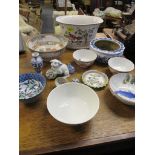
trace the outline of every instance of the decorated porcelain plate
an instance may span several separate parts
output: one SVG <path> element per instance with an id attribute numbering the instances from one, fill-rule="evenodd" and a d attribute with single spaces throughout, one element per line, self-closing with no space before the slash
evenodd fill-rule
<path id="1" fill-rule="evenodd" d="M 124 103 L 128 105 L 135 105 L 135 77 L 133 75 L 126 73 L 120 73 L 113 75 L 110 79 L 109 83 L 109 87 L 112 94 L 117 98 Z"/>
<path id="2" fill-rule="evenodd" d="M 85 72 L 84 72 L 82 76 L 82 79 L 83 83 L 93 88 L 101 88 L 107 85 L 108 81 L 108 76 L 104 73 L 100 72 L 96 70 L 90 70 Z"/>

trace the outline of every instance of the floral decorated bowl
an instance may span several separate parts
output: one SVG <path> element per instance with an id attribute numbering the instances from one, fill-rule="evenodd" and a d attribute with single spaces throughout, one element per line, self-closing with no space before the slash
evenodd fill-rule
<path id="1" fill-rule="evenodd" d="M 76 64 L 83 68 L 86 68 L 92 65 L 96 59 L 97 57 L 96 53 L 93 51 L 86 49 L 82 49 L 80 50 L 76 50 L 73 54 L 73 58 Z"/>
<path id="2" fill-rule="evenodd" d="M 99 27 L 99 25 L 104 21 L 99 17 L 92 16 L 80 15 L 76 15 L 72 16 L 60 16 L 56 18 L 56 20 L 60 25 L 62 33 L 63 36 L 67 38 L 68 38 L 69 41 L 67 47 L 73 49 L 79 49 L 88 48 L 89 46 L 90 41 L 95 38 L 97 31 Z"/>
<path id="3" fill-rule="evenodd" d="M 50 92 L 47 99 L 47 108 L 49 112 L 54 118 L 60 122 L 71 125 L 76 125 L 85 123 L 92 119 L 96 114 L 98 112 L 99 106 L 99 100 L 98 95 L 95 93 L 96 92 L 87 86 L 86 85 L 74 82 L 68 82 L 70 83 L 66 83 L 57 87 Z"/>
<path id="4" fill-rule="evenodd" d="M 43 60 L 48 62 L 52 59 L 58 58 L 65 50 L 65 49 L 67 45 L 68 41 L 65 37 L 49 34 L 41 34 L 36 36 L 35 36 L 29 40 L 28 39 L 27 45 L 32 52 L 38 52 L 39 54 L 43 59 Z"/>
<path id="5" fill-rule="evenodd" d="M 133 61 L 132 63 L 129 59 L 122 57 L 112 57 L 114 58 L 110 58 L 108 61 L 109 70 L 114 74 L 121 72 L 124 73 L 131 72 L 134 68 L 134 66 Z"/>
<path id="6" fill-rule="evenodd" d="M 40 74 L 36 73 L 28 73 L 24 74 L 20 74 L 19 77 L 19 100 L 29 104 L 30 103 L 36 102 L 39 98 L 40 94 L 42 93 L 44 89 L 46 84 L 46 80 L 45 77 Z"/>
<path id="7" fill-rule="evenodd" d="M 118 57 L 123 55 L 125 47 L 124 48 L 124 44 L 116 40 L 109 38 L 95 38 L 97 39 L 93 39 L 90 43 L 90 49 L 96 52 L 96 53 L 98 57 L 97 56 L 97 61 L 101 63 L 107 64 L 109 59 L 113 57 Z"/>
<path id="8" fill-rule="evenodd" d="M 132 74 L 124 73 L 120 73 L 113 75 L 110 79 L 109 84 L 109 88 L 112 94 L 118 99 L 124 103 L 128 105 L 130 105 L 134 106 L 135 104 L 135 78 Z"/>

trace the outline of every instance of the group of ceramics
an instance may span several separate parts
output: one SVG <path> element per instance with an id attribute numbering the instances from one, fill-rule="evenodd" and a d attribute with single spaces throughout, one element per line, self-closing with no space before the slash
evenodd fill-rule
<path id="1" fill-rule="evenodd" d="M 27 43 L 27 45 L 32 52 L 31 64 L 35 70 L 35 73 L 27 73 L 19 75 L 19 99 L 28 104 L 38 101 L 46 85 L 46 80 L 55 80 L 56 87 L 50 92 L 47 98 L 47 108 L 50 114 L 58 121 L 68 124 L 80 124 L 88 121 L 95 116 L 99 108 L 99 98 L 95 91 L 97 89 L 103 89 L 108 85 L 111 92 L 114 96 L 125 104 L 135 106 L 135 77 L 130 73 L 134 68 L 134 64 L 129 60 L 123 57 L 125 47 L 122 43 L 116 40 L 108 38 L 95 38 L 99 26 L 103 21 L 101 18 L 92 16 L 80 15 L 76 16 L 63 16 L 57 17 L 56 21 L 60 24 L 62 31 L 62 35 L 59 36 L 51 34 L 41 34 L 30 39 Z M 94 64 L 95 60 L 101 64 L 108 65 L 109 69 L 113 74 L 109 81 L 107 74 L 96 70 L 88 70 L 82 74 L 81 79 L 75 78 L 69 82 L 68 77 L 76 72 L 76 68 L 70 64 L 65 64 L 59 60 L 59 56 L 65 52 L 66 47 L 74 50 L 73 57 L 74 62 L 81 68 L 87 68 Z M 45 73 L 46 79 L 42 73 L 43 63 L 51 63 L 51 67 Z"/>

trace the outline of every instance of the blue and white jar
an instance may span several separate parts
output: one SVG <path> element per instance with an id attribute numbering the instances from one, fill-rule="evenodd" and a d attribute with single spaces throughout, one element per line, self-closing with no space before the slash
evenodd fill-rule
<path id="1" fill-rule="evenodd" d="M 109 59 L 113 57 L 116 57 L 123 56 L 124 52 L 125 49 L 124 44 L 117 40 L 109 38 L 95 38 L 97 39 L 93 39 L 90 43 L 90 49 L 94 51 L 97 55 L 97 59 L 96 60 L 101 63 L 106 64 L 107 64 Z"/>
<path id="2" fill-rule="evenodd" d="M 33 54 L 32 52 L 32 56 L 31 63 L 33 67 L 37 73 L 41 73 L 41 70 L 43 66 L 43 58 L 42 60 L 41 55 L 40 57 L 38 52 L 34 52 Z"/>

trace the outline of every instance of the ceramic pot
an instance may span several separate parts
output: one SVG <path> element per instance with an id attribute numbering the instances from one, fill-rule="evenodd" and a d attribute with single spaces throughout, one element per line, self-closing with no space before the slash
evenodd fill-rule
<path id="1" fill-rule="evenodd" d="M 41 73 L 41 69 L 43 66 L 43 59 L 42 59 L 40 55 L 39 57 L 39 53 L 35 52 L 31 54 L 33 55 L 32 56 L 31 63 L 33 67 L 37 73 Z"/>
<path id="2" fill-rule="evenodd" d="M 77 49 L 88 48 L 89 46 L 90 41 L 95 38 L 97 31 L 99 27 L 99 26 L 103 21 L 101 18 L 93 16 L 79 15 L 76 15 L 72 16 L 60 16 L 56 18 L 56 20 L 60 25 L 62 31 L 62 35 L 67 38 L 68 38 L 69 41 L 67 47 L 73 49 Z"/>
<path id="3" fill-rule="evenodd" d="M 109 38 L 95 38 L 97 39 L 93 39 L 90 43 L 90 49 L 96 52 L 97 56 L 97 61 L 104 64 L 107 64 L 109 59 L 113 57 L 119 57 L 123 55 L 125 47 L 124 48 L 124 44 L 116 40 Z"/>

